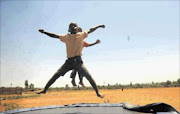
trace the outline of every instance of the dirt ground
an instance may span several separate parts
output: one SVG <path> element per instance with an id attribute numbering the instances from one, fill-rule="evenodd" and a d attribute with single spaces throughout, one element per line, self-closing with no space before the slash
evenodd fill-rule
<path id="1" fill-rule="evenodd" d="M 161 102 L 166 103 L 172 106 L 177 110 L 180 111 L 180 87 L 175 87 L 177 88 L 159 88 L 139 89 L 124 89 L 124 92 L 120 89 L 112 90 L 100 90 L 100 93 L 104 94 L 105 98 L 102 99 L 97 97 L 94 91 L 92 90 L 78 90 L 66 91 L 52 92 L 48 92 L 45 94 L 39 96 L 41 97 L 24 98 L 20 99 L 6 100 L 2 100 L 1 103 L 0 108 L 0 112 L 4 112 L 7 108 L 6 104 L 4 107 L 5 102 L 7 104 L 17 104 L 19 109 L 20 108 L 24 108 L 37 107 L 55 105 L 61 105 L 79 103 L 118 103 L 127 102 L 140 105 L 145 105 L 147 104 Z M 10 96 L 14 96 L 12 95 L 0 95 L 0 98 Z M 35 95 L 35 93 L 24 93 L 24 95 Z"/>

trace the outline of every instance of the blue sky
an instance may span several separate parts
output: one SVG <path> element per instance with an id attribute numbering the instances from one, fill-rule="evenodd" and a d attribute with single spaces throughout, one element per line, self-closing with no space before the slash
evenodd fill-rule
<path id="1" fill-rule="evenodd" d="M 85 41 L 92 43 L 98 39 L 102 40 L 100 44 L 83 50 L 83 59 L 86 66 L 98 85 L 103 85 L 121 83 L 119 84 L 140 83 L 144 83 L 159 82 L 169 80 L 173 81 L 179 79 L 179 12 L 179 1 L 83 1 L 23 1 L 19 0 L 13 1 L 9 1 L 1 0 L 1 15 L 0 19 L 1 33 L 1 77 L 0 86 L 10 86 L 11 83 L 14 86 L 24 86 L 25 79 L 32 83 L 37 87 L 44 87 L 47 82 L 60 66 L 65 62 L 66 56 L 66 51 L 65 44 L 61 42 L 57 39 L 53 39 L 45 35 L 38 32 L 38 29 L 42 28 L 46 31 L 52 32 L 58 34 L 63 34 L 67 33 L 69 22 L 76 22 L 85 31 L 92 27 L 103 23 L 107 28 L 101 28 L 90 34 Z M 64 77 L 60 77 L 51 87 L 63 87 L 67 84 L 71 85 L 69 76 L 70 72 L 68 72 Z M 84 79 L 85 85 L 90 86 L 86 79 Z M 127 40 L 128 36 L 131 37 L 129 41 Z M 78 84 L 78 77 L 76 81 Z"/>

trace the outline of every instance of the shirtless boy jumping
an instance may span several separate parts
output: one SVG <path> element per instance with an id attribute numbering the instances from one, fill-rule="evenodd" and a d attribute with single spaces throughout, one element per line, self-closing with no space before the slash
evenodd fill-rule
<path id="1" fill-rule="evenodd" d="M 77 71 L 75 70 L 74 69 L 71 73 L 70 78 L 72 78 L 72 81 L 71 82 L 73 86 L 77 86 L 75 80 L 76 75 Z M 82 46 L 87 47 L 89 47 L 100 43 L 100 42 L 99 38 L 98 40 L 95 40 L 97 41 L 91 44 L 88 43 L 84 41 L 84 45 Z M 80 79 L 79 84 L 82 85 L 84 88 L 85 86 L 82 80 L 83 80 L 83 76 L 81 76 L 78 72 L 79 77 L 79 81 Z M 80 32 L 82 32 L 82 28 L 78 27 L 77 28 L 77 33 Z"/>
<path id="2" fill-rule="evenodd" d="M 45 94 L 48 89 L 60 76 L 64 76 L 67 71 L 76 69 L 80 75 L 86 77 L 86 78 L 90 83 L 95 91 L 98 97 L 102 98 L 105 96 L 100 94 L 97 86 L 94 80 L 89 72 L 83 63 L 82 59 L 81 57 L 84 43 L 84 39 L 89 36 L 87 35 L 93 32 L 98 28 L 105 28 L 105 25 L 99 25 L 89 29 L 89 30 L 84 32 L 80 32 L 76 33 L 76 29 L 75 28 L 79 26 L 75 23 L 70 23 L 69 28 L 69 30 L 68 30 L 70 33 L 62 35 L 55 35 L 57 34 L 47 32 L 42 29 L 39 29 L 39 33 L 40 32 L 49 36 L 53 38 L 57 38 L 61 41 L 66 44 L 67 59 L 65 62 L 57 71 L 47 83 L 45 87 L 42 91 L 41 91 L 36 94 Z"/>

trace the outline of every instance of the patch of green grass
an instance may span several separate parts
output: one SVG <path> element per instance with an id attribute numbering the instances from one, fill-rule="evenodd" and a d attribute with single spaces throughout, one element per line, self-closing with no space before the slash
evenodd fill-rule
<path id="1" fill-rule="evenodd" d="M 5 106 L 5 111 L 11 110 L 18 109 L 20 108 L 18 104 L 14 103 L 4 103 L 3 106 Z"/>
<path id="2" fill-rule="evenodd" d="M 40 97 L 40 95 L 29 95 L 27 96 L 14 96 L 4 97 L 5 100 L 9 100 L 18 99 L 29 98 Z"/>

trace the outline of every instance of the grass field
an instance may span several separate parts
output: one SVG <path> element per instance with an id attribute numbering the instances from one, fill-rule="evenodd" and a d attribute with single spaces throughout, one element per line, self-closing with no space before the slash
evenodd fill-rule
<path id="1" fill-rule="evenodd" d="M 124 89 L 124 92 L 120 89 L 112 90 L 100 90 L 100 93 L 104 94 L 105 98 L 102 99 L 97 97 L 94 91 L 92 90 L 77 90 L 65 91 L 65 90 L 57 92 L 48 92 L 45 94 L 41 95 L 37 95 L 34 93 L 25 93 L 22 95 L 0 95 L 1 98 L 5 98 L 5 100 L 2 100 L 1 103 L 0 108 L 0 112 L 6 111 L 7 110 L 11 110 L 19 108 L 24 108 L 37 107 L 53 105 L 61 105 L 77 103 L 118 103 L 127 102 L 140 105 L 144 105 L 152 103 L 163 102 L 168 104 L 172 106 L 179 111 L 180 111 L 180 87 L 175 87 L 177 88 L 159 88 L 139 89 Z"/>

